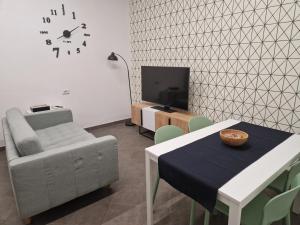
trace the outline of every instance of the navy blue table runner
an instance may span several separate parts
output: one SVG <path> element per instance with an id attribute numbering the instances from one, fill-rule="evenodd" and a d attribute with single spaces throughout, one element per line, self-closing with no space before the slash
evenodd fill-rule
<path id="1" fill-rule="evenodd" d="M 244 145 L 236 148 L 224 145 L 219 136 L 219 132 L 213 134 L 170 152 L 162 155 L 158 158 L 159 176 L 173 187 L 197 201 L 211 212 L 215 207 L 218 189 L 241 171 L 278 145 L 293 134 L 252 124 L 241 122 L 229 128 L 243 130 L 249 134 L 249 141 Z"/>

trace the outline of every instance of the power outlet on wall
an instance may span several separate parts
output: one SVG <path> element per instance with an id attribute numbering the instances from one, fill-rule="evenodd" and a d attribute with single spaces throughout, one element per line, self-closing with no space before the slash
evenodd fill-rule
<path id="1" fill-rule="evenodd" d="M 68 90 L 63 90 L 62 96 L 63 95 L 70 95 L 71 91 L 67 89 Z"/>

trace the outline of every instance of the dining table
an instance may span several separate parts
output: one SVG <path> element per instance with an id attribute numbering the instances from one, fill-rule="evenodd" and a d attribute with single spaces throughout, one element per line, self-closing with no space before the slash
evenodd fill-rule
<path id="1" fill-rule="evenodd" d="M 228 225 L 240 225 L 242 211 L 245 206 L 267 187 L 281 174 L 286 170 L 288 170 L 292 164 L 300 158 L 300 134 L 290 134 L 287 138 L 247 166 L 218 188 L 216 199 L 229 207 Z M 223 130 L 241 123 L 241 121 L 232 119 L 228 119 L 214 124 L 205 128 L 194 131 L 161 143 L 145 148 L 145 155 L 146 179 L 146 196 L 147 218 L 147 225 L 153 225 L 153 213 L 152 190 L 154 182 L 153 177 L 154 173 L 157 173 L 157 169 L 151 166 L 151 162 L 158 163 L 160 157 L 179 149 L 185 147 L 185 151 L 189 151 L 188 146 L 195 142 L 207 141 L 207 137 L 218 133 Z M 196 192 L 200 193 L 204 190 L 200 189 Z M 198 151 L 203 151 L 200 147 Z M 213 162 L 213 158 L 209 160 Z M 212 176 L 210 179 L 214 179 Z M 184 183 L 179 185 L 184 185 Z M 299 211 L 299 209 L 294 210 Z"/>

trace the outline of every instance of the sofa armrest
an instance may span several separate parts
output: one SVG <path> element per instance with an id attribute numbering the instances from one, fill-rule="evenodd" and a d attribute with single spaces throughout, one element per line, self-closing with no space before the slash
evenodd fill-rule
<path id="1" fill-rule="evenodd" d="M 34 130 L 42 129 L 64 123 L 73 122 L 72 110 L 68 109 L 57 109 L 55 110 L 51 110 L 33 113 L 28 114 L 24 115 L 25 118 L 30 125 Z"/>
<path id="2" fill-rule="evenodd" d="M 44 152 L 33 155 L 23 157 L 10 161 L 9 166 L 13 187 L 20 215 L 23 218 L 32 216 L 73 199 L 77 197 L 95 190 L 109 184 L 118 179 L 118 164 L 117 141 L 115 137 L 111 136 L 106 136 L 97 138 Z"/>

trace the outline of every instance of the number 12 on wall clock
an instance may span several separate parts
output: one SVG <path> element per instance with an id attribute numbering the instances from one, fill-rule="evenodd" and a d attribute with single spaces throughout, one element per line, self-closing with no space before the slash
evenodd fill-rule
<path id="1" fill-rule="evenodd" d="M 40 34 L 45 37 L 44 44 L 51 47 L 52 52 L 55 54 L 56 58 L 58 58 L 63 55 L 80 54 L 83 49 L 87 47 L 87 40 L 90 36 L 90 33 L 87 32 L 88 27 L 86 23 L 78 21 L 77 17 L 77 13 L 66 8 L 65 4 L 61 3 L 60 7 L 49 9 L 49 14 L 41 18 L 41 22 L 46 29 L 40 31 Z M 66 22 L 70 25 L 62 25 L 58 22 L 60 20 Z"/>

